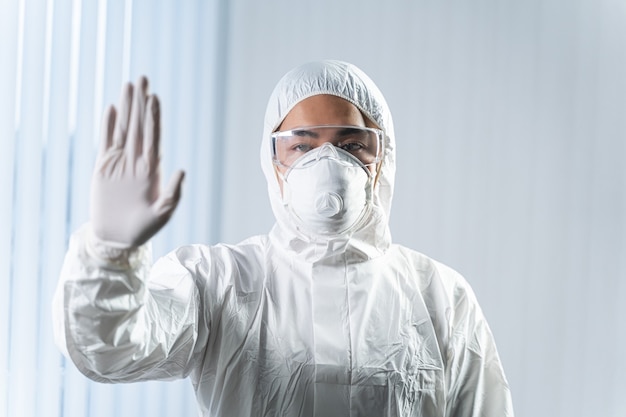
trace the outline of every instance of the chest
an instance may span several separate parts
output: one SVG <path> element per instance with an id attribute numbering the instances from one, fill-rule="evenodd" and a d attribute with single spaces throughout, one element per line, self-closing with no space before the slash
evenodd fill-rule
<path id="1" fill-rule="evenodd" d="M 399 415 L 414 415 L 406 410 L 436 406 L 442 391 L 443 366 L 434 330 L 423 300 L 415 284 L 417 278 L 391 267 L 372 265 L 368 268 L 348 266 L 340 269 L 322 265 L 314 265 L 310 269 L 296 268 L 280 270 L 268 277 L 260 290 L 252 293 L 233 293 L 224 306 L 220 329 L 223 344 L 236 347 L 235 351 L 230 350 L 227 362 L 254 385 L 257 399 L 287 397 L 295 404 L 317 410 L 316 415 L 333 415 L 338 410 L 344 410 L 343 415 L 381 415 L 381 409 L 396 409 Z"/>

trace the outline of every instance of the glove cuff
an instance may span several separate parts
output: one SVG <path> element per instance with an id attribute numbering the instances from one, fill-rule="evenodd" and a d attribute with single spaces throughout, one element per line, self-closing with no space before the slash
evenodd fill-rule
<path id="1" fill-rule="evenodd" d="M 147 244 L 137 247 L 130 247 L 115 242 L 105 241 L 98 238 L 93 231 L 90 225 L 86 225 L 84 232 L 85 252 L 99 267 L 105 267 L 109 269 L 124 270 L 134 267 L 147 249 Z"/>

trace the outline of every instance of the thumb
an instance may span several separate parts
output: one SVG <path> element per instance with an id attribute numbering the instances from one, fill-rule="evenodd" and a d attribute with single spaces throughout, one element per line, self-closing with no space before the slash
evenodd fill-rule
<path id="1" fill-rule="evenodd" d="M 181 196 L 182 184 L 185 176 L 185 172 L 181 170 L 177 170 L 172 176 L 167 186 L 163 191 L 155 202 L 153 207 L 156 212 L 158 217 L 164 217 L 169 218 L 175 209 L 179 201 Z"/>

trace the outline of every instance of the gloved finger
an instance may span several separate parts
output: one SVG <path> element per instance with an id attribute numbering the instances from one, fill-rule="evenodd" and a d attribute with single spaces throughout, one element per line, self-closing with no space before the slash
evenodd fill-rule
<path id="1" fill-rule="evenodd" d="M 166 219 L 170 217 L 177 205 L 180 199 L 185 172 L 181 170 L 179 170 L 173 174 L 168 184 L 155 203 L 154 208 L 158 217 Z"/>
<path id="2" fill-rule="evenodd" d="M 140 76 L 134 88 L 133 100 L 130 115 L 130 122 L 125 147 L 129 160 L 133 161 L 141 155 L 143 144 L 143 129 L 146 104 L 146 98 L 148 86 L 148 81 L 146 77 Z"/>
<path id="3" fill-rule="evenodd" d="M 143 154 L 151 167 L 157 167 L 160 155 L 160 105 L 158 97 L 155 95 L 150 95 L 147 102 L 146 111 L 146 116 L 144 128 L 144 135 Z"/>
<path id="4" fill-rule="evenodd" d="M 120 148 L 124 147 L 128 130 L 133 93 L 133 85 L 127 82 L 122 89 L 116 120 L 115 128 L 113 138 L 113 145 Z"/>
<path id="5" fill-rule="evenodd" d="M 104 155 L 107 150 L 112 147 L 113 143 L 113 137 L 115 125 L 116 115 L 116 111 L 114 106 L 110 105 L 105 110 L 103 114 L 101 125 L 101 133 L 99 153 L 100 156 Z"/>

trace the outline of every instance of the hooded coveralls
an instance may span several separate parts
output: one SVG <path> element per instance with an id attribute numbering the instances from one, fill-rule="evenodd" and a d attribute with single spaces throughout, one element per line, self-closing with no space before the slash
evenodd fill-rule
<path id="1" fill-rule="evenodd" d="M 106 259 L 93 254 L 108 250 L 91 238 L 89 224 L 72 235 L 54 303 L 56 341 L 83 374 L 96 381 L 110 383 L 191 377 L 201 416 L 338 416 L 513 417 L 510 393 L 489 327 L 468 283 L 457 272 L 417 252 L 391 242 L 388 222 L 395 172 L 395 144 L 391 115 L 382 94 L 369 78 L 355 66 L 339 61 L 322 61 L 304 65 L 286 74 L 274 89 L 267 108 L 261 155 L 276 223 L 268 235 L 252 237 L 237 245 L 182 246 L 153 264 L 148 244 Z M 294 225 L 282 199 L 271 158 L 269 137 L 295 104 L 315 94 L 332 94 L 349 101 L 385 132 L 384 156 L 368 219 L 347 234 L 324 239 L 308 237 Z"/>

